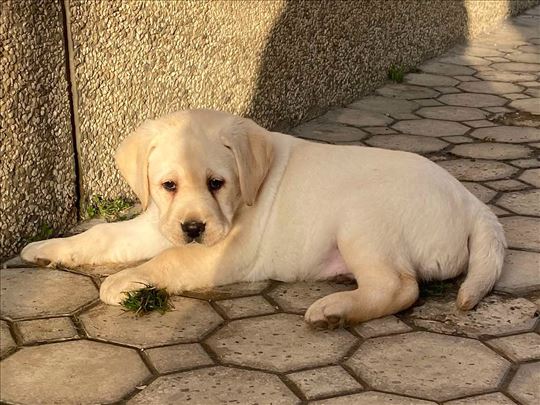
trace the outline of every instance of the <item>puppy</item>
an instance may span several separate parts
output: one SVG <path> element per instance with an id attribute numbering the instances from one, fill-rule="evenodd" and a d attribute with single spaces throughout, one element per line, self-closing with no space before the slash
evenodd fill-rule
<path id="1" fill-rule="evenodd" d="M 459 291 L 456 305 L 463 310 L 471 309 L 489 292 L 501 273 L 506 244 L 502 228 L 494 214 L 454 178 L 437 165 L 416 154 L 365 147 L 323 145 L 268 131 L 251 121 L 227 113 L 205 110 L 181 111 L 144 123 L 122 142 L 116 154 L 117 166 L 141 202 L 145 212 L 131 221 L 98 225 L 80 235 L 32 243 L 23 249 L 22 258 L 27 261 L 72 266 L 123 263 L 151 259 L 143 264 L 109 276 L 101 286 L 100 297 L 107 304 L 119 305 L 127 291 L 139 289 L 142 283 L 165 288 L 172 293 L 239 282 L 272 279 L 287 281 L 326 279 L 338 275 L 352 274 L 358 283 L 357 290 L 335 293 L 316 301 L 304 315 L 309 323 L 322 327 L 365 321 L 398 312 L 411 306 L 419 296 L 418 280 L 449 279 L 467 271 L 467 275 Z"/>

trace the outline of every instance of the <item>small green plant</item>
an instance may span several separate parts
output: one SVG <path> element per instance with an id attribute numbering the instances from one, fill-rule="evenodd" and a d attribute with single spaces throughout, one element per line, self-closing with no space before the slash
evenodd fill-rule
<path id="1" fill-rule="evenodd" d="M 96 217 L 102 217 L 109 221 L 130 219 L 127 217 L 122 215 L 122 213 L 132 206 L 132 202 L 122 198 L 110 199 L 106 199 L 100 196 L 92 196 L 85 210 L 86 218 L 89 219 Z"/>
<path id="2" fill-rule="evenodd" d="M 446 295 L 454 289 L 455 287 L 453 280 L 443 280 L 441 281 L 436 281 L 425 283 L 420 284 L 420 296 L 425 297 L 441 296 Z"/>
<path id="3" fill-rule="evenodd" d="M 142 316 L 154 311 L 157 311 L 163 315 L 164 313 L 173 309 L 174 307 L 170 301 L 170 294 L 164 289 L 159 289 L 153 286 L 148 285 L 144 285 L 144 287 L 138 290 L 125 293 L 127 296 L 120 304 L 126 309 L 124 310 L 133 312 L 138 316 Z"/>
<path id="4" fill-rule="evenodd" d="M 34 242 L 51 238 L 53 236 L 54 232 L 54 228 L 47 224 L 42 224 L 39 229 L 38 233 L 32 237 L 26 239 L 26 243 Z"/>
<path id="5" fill-rule="evenodd" d="M 398 83 L 402 83 L 404 79 L 405 72 L 405 68 L 401 66 L 392 65 L 389 70 L 388 74 L 388 78 L 392 81 Z"/>

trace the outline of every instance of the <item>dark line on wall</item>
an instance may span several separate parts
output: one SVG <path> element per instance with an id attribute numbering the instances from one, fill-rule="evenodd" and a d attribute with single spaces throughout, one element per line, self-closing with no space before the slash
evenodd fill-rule
<path id="1" fill-rule="evenodd" d="M 81 172 L 82 173 L 80 157 L 80 126 L 78 110 L 79 104 L 76 80 L 74 50 L 71 32 L 71 23 L 70 0 L 59 0 L 62 12 L 64 40 L 66 76 L 68 87 L 68 95 L 70 106 L 71 132 L 73 145 L 75 177 L 76 181 L 75 187 L 77 214 L 79 220 L 81 217 L 83 188 Z"/>

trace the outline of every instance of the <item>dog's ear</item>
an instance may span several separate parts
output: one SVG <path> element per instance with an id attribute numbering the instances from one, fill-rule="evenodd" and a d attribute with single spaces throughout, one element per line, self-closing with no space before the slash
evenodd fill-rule
<path id="1" fill-rule="evenodd" d="M 256 199 L 260 188 L 265 179 L 273 160 L 273 148 L 268 138 L 270 133 L 249 119 L 237 118 L 229 131 L 221 137 L 224 145 L 232 150 L 235 158 L 238 171 L 241 194 L 245 203 L 249 206 L 253 205 Z"/>
<path id="2" fill-rule="evenodd" d="M 151 130 L 151 122 L 147 121 L 124 139 L 119 146 L 115 155 L 116 164 L 120 172 L 140 200 L 143 210 L 147 208 L 149 201 L 148 159 L 153 146 L 153 140 L 155 136 Z"/>

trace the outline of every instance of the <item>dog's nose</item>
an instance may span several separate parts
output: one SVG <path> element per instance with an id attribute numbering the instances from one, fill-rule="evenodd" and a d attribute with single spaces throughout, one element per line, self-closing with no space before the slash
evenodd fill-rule
<path id="1" fill-rule="evenodd" d="M 204 231 L 205 229 L 205 223 L 204 223 L 197 221 L 188 221 L 181 224 L 182 231 L 191 239 L 194 239 L 199 238 Z"/>

